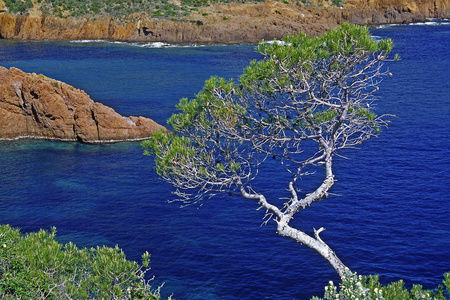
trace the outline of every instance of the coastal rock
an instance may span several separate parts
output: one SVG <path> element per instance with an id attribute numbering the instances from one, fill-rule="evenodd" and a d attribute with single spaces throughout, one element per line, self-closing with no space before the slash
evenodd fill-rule
<path id="1" fill-rule="evenodd" d="M 6 12 L 7 10 L 7 8 L 3 0 L 0 0 L 0 13 Z"/>
<path id="2" fill-rule="evenodd" d="M 26 40 L 66 40 L 99 39 L 133 42 L 159 42 L 185 44 L 227 44 L 256 43 L 263 39 L 267 40 L 278 39 L 287 35 L 302 32 L 312 35 L 318 35 L 345 22 L 356 24 L 373 25 L 425 21 L 429 18 L 450 18 L 450 0 L 353 0 L 343 1 L 343 7 L 329 6 L 311 7 L 271 0 L 262 2 L 241 4 L 237 3 L 217 4 L 202 8 L 201 12 L 192 12 L 188 17 L 177 20 L 144 18 L 124 22 L 110 17 L 82 18 L 62 18 L 50 16 L 0 14 L 0 38 Z"/>
<path id="3" fill-rule="evenodd" d="M 111 108 L 93 101 L 85 92 L 62 82 L 41 75 L 26 73 L 16 68 L 0 68 L 0 139 L 38 138 L 47 139 L 54 139 L 66 141 L 78 141 L 88 143 L 136 140 L 148 138 L 156 131 L 164 127 L 150 119 L 142 117 L 123 117 Z"/>

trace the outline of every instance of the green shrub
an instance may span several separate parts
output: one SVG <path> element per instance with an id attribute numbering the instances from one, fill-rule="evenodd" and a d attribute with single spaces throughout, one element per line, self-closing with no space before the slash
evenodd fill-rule
<path id="1" fill-rule="evenodd" d="M 342 7 L 343 5 L 343 1 L 341 0 L 332 0 L 332 5 L 339 7 Z"/>
<path id="2" fill-rule="evenodd" d="M 446 300 L 443 286 L 439 285 L 435 290 L 424 290 L 421 285 L 413 285 L 409 292 L 402 280 L 388 284 L 384 286 L 380 284 L 378 275 L 363 276 L 355 274 L 349 274 L 344 281 L 339 284 L 339 288 L 330 281 L 328 285 L 325 287 L 324 298 L 313 297 L 312 300 L 386 300 L 417 300 L 421 299 L 428 300 Z M 450 272 L 444 275 L 443 283 L 446 289 L 447 294 L 450 295 Z"/>
<path id="3" fill-rule="evenodd" d="M 183 0 L 181 1 L 182 5 L 193 7 L 197 7 L 206 6 L 209 4 L 208 0 Z"/>
<path id="4" fill-rule="evenodd" d="M 73 243 L 63 245 L 55 241 L 56 228 L 52 228 L 51 232 L 43 230 L 33 233 L 22 235 L 19 230 L 6 225 L 0 225 L 0 293 L 2 299 L 156 299 L 160 299 L 159 289 L 153 291 L 145 277 L 150 261 L 150 256 L 147 252 L 142 255 L 142 266 L 135 262 L 127 260 L 122 250 L 117 247 L 104 247 L 78 249 Z"/>
<path id="5" fill-rule="evenodd" d="M 163 17 L 167 18 L 174 17 L 180 17 L 186 15 L 192 8 L 206 6 L 217 3 L 227 3 L 234 2 L 238 3 L 255 2 L 255 0 L 247 1 L 248 0 L 181 0 L 181 5 L 177 5 L 165 0 L 138 0 L 134 1 L 126 0 L 57 0 L 37 0 L 41 5 L 41 10 L 51 15 L 62 16 L 90 17 L 101 16 L 111 16 L 121 19 L 128 18 L 130 14 L 145 12 L 157 17 Z M 10 13 L 27 13 L 29 9 L 33 7 L 32 0 L 3 0 L 8 8 Z M 257 2 L 263 0 L 256 0 Z"/>
<path id="6" fill-rule="evenodd" d="M 31 0 L 21 1 L 23 0 L 4 0 L 5 5 L 8 7 L 10 13 L 24 13 L 28 11 L 28 9 L 32 8 L 33 6 Z"/>

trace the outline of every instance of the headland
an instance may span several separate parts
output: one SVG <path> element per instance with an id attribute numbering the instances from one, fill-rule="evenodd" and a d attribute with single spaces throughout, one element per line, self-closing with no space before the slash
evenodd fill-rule
<path id="1" fill-rule="evenodd" d="M 66 141 L 77 141 L 85 143 L 98 143 L 141 140 L 151 137 L 154 132 L 164 127 L 145 117 L 123 117 L 111 108 L 92 100 L 85 92 L 60 81 L 47 77 L 41 74 L 27 73 L 15 68 L 0 68 L 0 140 L 33 139 L 44 139 Z"/>
<path id="2" fill-rule="evenodd" d="M 284 36 L 301 32 L 313 35 L 318 35 L 345 22 L 355 24 L 373 26 L 384 24 L 399 24 L 425 21 L 430 18 L 450 18 L 450 0 L 348 0 L 343 2 L 339 0 L 298 0 L 281 1 L 267 0 L 263 2 L 223 3 L 191 6 L 182 5 L 187 1 L 170 0 L 168 6 L 181 8 L 176 12 L 168 13 L 167 5 L 165 13 L 161 10 L 131 11 L 129 15 L 116 15 L 97 9 L 98 15 L 93 15 L 92 11 L 81 14 L 58 7 L 44 7 L 45 1 L 32 1 L 33 6 L 21 10 L 17 8 L 14 12 L 6 6 L 4 0 L 0 0 L 0 38 L 22 40 L 108 40 L 130 42 L 159 42 L 181 44 L 233 44 L 256 43 L 262 40 L 278 39 Z"/>

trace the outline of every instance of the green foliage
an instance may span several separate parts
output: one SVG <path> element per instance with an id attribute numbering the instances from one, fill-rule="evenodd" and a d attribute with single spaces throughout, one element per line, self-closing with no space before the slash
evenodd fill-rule
<path id="1" fill-rule="evenodd" d="M 150 255 L 146 252 L 142 257 L 142 265 L 126 259 L 125 254 L 117 246 L 113 248 L 103 247 L 78 249 L 73 243 L 63 245 L 55 241 L 56 229 L 52 228 L 51 232 L 43 230 L 25 235 L 21 235 L 19 230 L 3 224 L 0 228 L 0 293 L 3 299 L 118 299 L 160 299 L 158 292 L 153 291 L 144 277 L 148 269 Z"/>
<path id="2" fill-rule="evenodd" d="M 217 93 L 234 94 L 239 90 L 234 85 L 233 80 L 228 81 L 222 78 L 212 77 L 206 81 L 202 91 L 196 95 L 196 98 L 190 101 L 186 98 L 181 99 L 176 108 L 182 112 L 171 116 L 167 123 L 173 127 L 174 131 L 179 131 L 188 129 L 197 123 L 205 127 L 211 127 L 211 117 L 215 122 L 217 119 L 233 121 L 236 117 L 235 113 L 243 110 L 237 105 L 232 105 L 221 101 L 216 97 Z M 209 128 L 214 131 L 214 128 Z"/>
<path id="3" fill-rule="evenodd" d="M 241 79 L 246 79 L 254 73 L 258 69 L 267 73 L 267 70 L 274 67 L 274 61 L 283 61 L 283 67 L 287 68 L 301 65 L 306 63 L 306 67 L 312 67 L 312 63 L 317 61 L 331 58 L 333 56 L 342 56 L 353 55 L 357 53 L 366 53 L 379 52 L 382 57 L 386 56 L 392 49 L 393 43 L 391 39 L 385 39 L 378 42 L 373 39 L 367 27 L 344 24 L 334 30 L 330 30 L 323 35 L 316 37 L 310 37 L 305 34 L 300 34 L 284 38 L 282 44 L 276 43 L 261 43 L 258 48 L 258 51 L 271 59 L 264 63 L 253 63 L 246 71 Z M 279 70 L 275 67 L 272 73 Z M 267 66 L 268 62 L 273 65 Z M 262 78 L 254 78 L 259 80 Z"/>
<path id="4" fill-rule="evenodd" d="M 446 288 L 448 293 L 450 294 L 450 272 L 446 273 L 444 275 L 444 280 L 443 282 Z"/>
<path id="5" fill-rule="evenodd" d="M 193 7 L 198 7 L 207 6 L 209 5 L 209 1 L 207 0 L 183 0 L 181 1 L 182 5 Z"/>
<path id="6" fill-rule="evenodd" d="M 343 5 L 343 1 L 341 0 L 332 0 L 332 5 L 339 7 L 342 7 Z"/>
<path id="7" fill-rule="evenodd" d="M 196 176 L 203 176 L 208 177 L 216 171 L 224 174 L 237 172 L 240 168 L 240 164 L 232 159 L 225 165 L 217 161 L 215 150 L 208 150 L 210 145 L 203 140 L 199 139 L 194 140 L 178 134 L 169 133 L 162 130 L 157 132 L 153 135 L 152 139 L 144 141 L 142 144 L 145 149 L 145 154 L 151 154 L 155 156 L 156 162 L 156 171 L 161 176 L 181 175 L 185 165 L 197 164 Z M 202 91 L 198 93 L 196 98 L 190 101 L 186 98 L 181 99 L 177 107 L 182 112 L 177 114 L 172 115 L 168 122 L 175 132 L 187 132 L 195 130 L 201 130 L 203 135 L 214 139 L 213 148 L 222 143 L 219 139 L 215 139 L 216 135 L 216 130 L 215 123 L 220 122 L 233 126 L 238 123 L 238 116 L 246 111 L 241 107 L 232 103 L 221 101 L 216 97 L 218 93 L 235 94 L 239 93 L 232 80 L 228 81 L 222 78 L 213 77 L 206 81 L 205 85 Z M 227 149 L 220 149 L 220 156 L 225 157 L 231 155 Z"/>
<path id="8" fill-rule="evenodd" d="M 296 68 L 300 67 L 304 70 L 314 71 L 316 66 L 317 62 L 325 60 L 335 60 L 331 67 L 335 70 L 349 71 L 348 67 L 337 59 L 340 57 L 358 54 L 379 52 L 380 58 L 384 58 L 392 49 L 393 45 L 392 40 L 386 39 L 378 42 L 373 39 L 367 27 L 344 24 L 334 30 L 330 30 L 323 35 L 318 37 L 310 37 L 305 34 L 301 34 L 285 37 L 281 43 L 261 43 L 258 47 L 258 51 L 270 59 L 263 61 L 254 61 L 245 71 L 240 80 L 242 84 L 247 87 L 257 84 L 259 88 L 263 88 L 263 93 L 267 93 L 274 89 L 270 81 L 281 72 L 281 68 L 288 69 Z M 282 85 L 286 86 L 291 83 L 285 80 Z"/>
<path id="9" fill-rule="evenodd" d="M 73 17 L 85 17 L 110 16 L 122 19 L 127 19 L 132 17 L 131 14 L 138 14 L 147 13 L 150 15 L 157 17 L 180 17 L 184 15 L 189 11 L 189 7 L 180 6 L 170 3 L 166 0 L 144 0 L 134 1 L 128 0 L 124 1 L 118 0 L 84 0 L 80 1 L 70 0 L 41 0 L 42 5 L 41 10 L 45 11 L 48 14 L 53 14 L 62 17 L 72 16 Z"/>
<path id="10" fill-rule="evenodd" d="M 355 145 L 380 132 L 380 128 L 386 124 L 381 117 L 376 115 L 370 105 L 373 100 L 372 93 L 378 90 L 377 84 L 379 80 L 382 62 L 393 47 L 392 40 L 374 41 L 367 27 L 345 24 L 318 37 L 310 37 L 302 33 L 284 38 L 281 43 L 261 43 L 257 49 L 265 58 L 251 63 L 240 77 L 238 84 L 218 77 L 211 77 L 194 99 L 182 98 L 176 108 L 181 112 L 172 115 L 167 124 L 172 127 L 172 133 L 159 132 L 150 140 L 143 143 L 146 153 L 155 155 L 157 172 L 178 187 L 209 189 L 209 185 L 227 186 L 251 176 L 240 173 L 243 179 L 237 179 L 237 173 L 242 171 L 251 172 L 257 155 L 261 154 L 262 160 L 269 155 L 292 159 L 295 165 L 302 160 L 292 158 L 301 154 L 300 145 L 304 141 L 319 140 L 319 134 L 332 147 L 331 151 Z M 226 173 L 231 177 L 228 181 L 224 179 Z"/>
<path id="11" fill-rule="evenodd" d="M 287 225 L 294 214 L 316 202 L 325 199 L 333 183 L 332 157 L 336 152 L 358 145 L 379 133 L 379 129 L 387 124 L 383 116 L 377 116 L 373 111 L 374 94 L 377 90 L 381 77 L 389 74 L 382 70 L 386 55 L 392 50 L 392 40 L 378 42 L 372 39 L 366 27 L 346 24 L 319 37 L 312 38 L 302 34 L 285 38 L 281 43 L 261 43 L 257 49 L 265 57 L 261 60 L 251 62 L 240 78 L 239 84 L 221 78 L 213 77 L 206 81 L 203 90 L 192 100 L 183 98 L 176 108 L 181 111 L 167 120 L 173 131 L 169 133 L 159 132 L 150 140 L 143 143 L 146 153 L 155 155 L 157 173 L 177 188 L 175 193 L 181 201 L 190 204 L 221 192 L 240 195 L 245 198 L 255 200 L 265 209 L 268 220 L 272 218 L 277 222 L 280 235 L 289 237 L 315 250 L 331 264 L 342 278 L 345 268 L 318 236 L 323 229 L 315 230 L 315 237 Z M 276 174 L 279 170 L 289 173 L 289 197 L 282 208 L 270 202 L 250 186 L 250 182 L 262 173 Z M 320 168 L 325 168 L 324 181 L 317 189 L 301 198 L 298 193 L 301 189 L 296 184 Z M 270 158 L 276 159 L 276 163 L 268 165 L 270 172 L 262 166 Z"/>
<path id="12" fill-rule="evenodd" d="M 313 297 L 312 300 L 396 300 L 417 300 L 421 299 L 432 300 L 444 300 L 448 299 L 444 295 L 444 289 L 442 285 L 438 286 L 435 290 L 424 290 L 421 285 L 413 285 L 409 291 L 402 280 L 385 285 L 380 284 L 378 275 L 363 276 L 350 273 L 339 285 L 339 288 L 334 285 L 332 281 L 325 287 L 324 298 Z M 445 273 L 443 282 L 446 288 L 447 295 L 450 295 L 450 273 Z"/>
<path id="13" fill-rule="evenodd" d="M 393 45 L 392 40 L 388 39 L 378 42 L 373 39 L 367 27 L 345 24 L 333 30 L 329 31 L 318 37 L 310 37 L 305 34 L 300 34 L 284 38 L 280 43 L 261 43 L 258 47 L 258 51 L 264 55 L 265 59 L 261 61 L 253 61 L 240 78 L 243 88 L 247 90 L 252 90 L 258 93 L 275 97 L 277 93 L 289 93 L 293 95 L 294 89 L 299 91 L 311 89 L 311 85 L 323 79 L 330 82 L 339 76 L 343 78 L 351 74 L 356 74 L 359 64 L 363 65 L 371 59 L 375 62 L 382 60 L 391 52 Z M 323 107 L 317 106 L 310 112 L 311 120 L 315 123 L 326 125 L 336 121 L 340 114 L 332 107 Z M 364 120 L 373 127 L 373 132 L 377 134 L 380 130 L 377 121 L 377 116 L 370 108 L 358 106 L 349 107 L 348 111 L 355 119 Z M 301 117 L 291 115 L 292 125 L 304 128 L 308 120 L 307 115 Z M 324 79 L 332 73 L 336 73 L 329 79 Z M 351 79 L 344 84 L 352 84 Z M 335 86 L 343 84 L 336 81 Z M 320 95 L 320 97 L 330 97 L 327 95 Z M 333 87 L 325 87 L 332 91 Z M 317 86 L 318 90 L 323 87 Z M 343 58 L 348 56 L 348 60 Z"/>
<path id="14" fill-rule="evenodd" d="M 187 138 L 178 136 L 173 134 L 167 134 L 163 131 L 158 131 L 153 135 L 152 139 L 144 141 L 142 145 L 149 150 L 145 154 L 149 155 L 150 153 L 157 157 L 157 163 L 156 172 L 161 176 L 172 173 L 180 164 L 183 164 L 193 157 L 197 155 L 195 148 L 191 146 L 190 142 Z M 161 149 L 164 145 L 169 145 L 166 153 L 162 156 Z"/>
<path id="15" fill-rule="evenodd" d="M 316 122 L 321 124 L 324 123 L 328 122 L 332 120 L 337 116 L 337 112 L 333 110 L 327 110 L 325 111 L 320 111 L 316 113 L 313 117 L 315 121 Z"/>
<path id="16" fill-rule="evenodd" d="M 40 9 L 50 15 L 55 15 L 61 17 L 83 17 L 110 16 L 122 19 L 130 19 L 132 14 L 143 14 L 148 13 L 151 17 L 174 18 L 178 18 L 189 14 L 192 8 L 207 6 L 214 3 L 223 3 L 236 2 L 243 3 L 256 1 L 238 0 L 182 0 L 180 6 L 167 0 L 97 0 L 39 0 L 38 2 L 42 5 Z M 4 0 L 5 3 L 8 8 L 10 13 L 18 13 L 22 14 L 27 13 L 29 9 L 33 7 L 32 0 Z"/>
<path id="17" fill-rule="evenodd" d="M 26 0 L 24 1 L 20 0 L 4 0 L 6 7 L 8 7 L 10 13 L 24 13 L 29 9 L 33 7 L 31 0 Z"/>
<path id="18" fill-rule="evenodd" d="M 245 69 L 244 74 L 240 76 L 240 81 L 243 86 L 249 87 L 253 85 L 260 89 L 262 93 L 268 94 L 272 94 L 274 90 L 273 84 L 269 80 L 275 76 L 277 67 L 274 61 L 270 60 L 265 60 L 259 61 L 253 60 L 255 61 L 250 62 L 250 66 Z M 262 51 L 261 47 L 258 51 Z"/>

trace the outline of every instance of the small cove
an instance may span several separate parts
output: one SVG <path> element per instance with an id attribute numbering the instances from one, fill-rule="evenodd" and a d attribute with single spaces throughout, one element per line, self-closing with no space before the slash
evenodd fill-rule
<path id="1" fill-rule="evenodd" d="M 165 282 L 162 294 L 182 299 L 305 299 L 322 292 L 328 281 L 338 279 L 329 266 L 311 250 L 276 235 L 273 223 L 261 227 L 263 212 L 256 211 L 257 205 L 234 197 L 216 197 L 199 206 L 181 208 L 170 202 L 172 188 L 156 177 L 151 158 L 143 156 L 139 143 L 92 145 L 43 141 L 0 142 L 0 221 L 22 228 L 24 233 L 56 225 L 60 242 L 74 241 L 79 247 L 89 247 L 101 244 L 123 248 L 128 258 L 137 260 L 144 251 L 152 252 L 152 271 L 158 284 Z M 372 30 L 375 36 L 393 38 L 402 60 L 388 65 L 394 76 L 383 81 L 380 91 L 379 111 L 397 115 L 391 121 L 391 126 L 376 139 L 370 140 L 360 148 L 346 152 L 347 159 L 338 159 L 336 163 L 336 183 L 333 189 L 334 196 L 306 210 L 298 219 L 299 225 L 309 230 L 323 226 L 327 229 L 322 235 L 349 266 L 360 274 L 380 273 L 383 283 L 404 278 L 407 284 L 420 283 L 429 288 L 439 285 L 444 272 L 450 271 L 450 212 L 449 197 L 445 187 L 450 183 L 449 135 L 450 99 L 449 74 L 450 24 L 424 26 L 414 25 L 386 27 Z M 95 100 L 112 107 L 121 114 L 149 117 L 162 124 L 175 110 L 174 106 L 181 97 L 191 97 L 202 88 L 204 80 L 215 74 L 228 78 L 238 76 L 251 59 L 258 58 L 253 45 L 200 47 L 146 48 L 114 43 L 23 42 L 0 40 L 0 65 L 17 67 L 27 72 L 41 73 L 84 90 Z M 276 179 L 261 183 L 273 198 L 284 192 L 283 182 Z"/>

